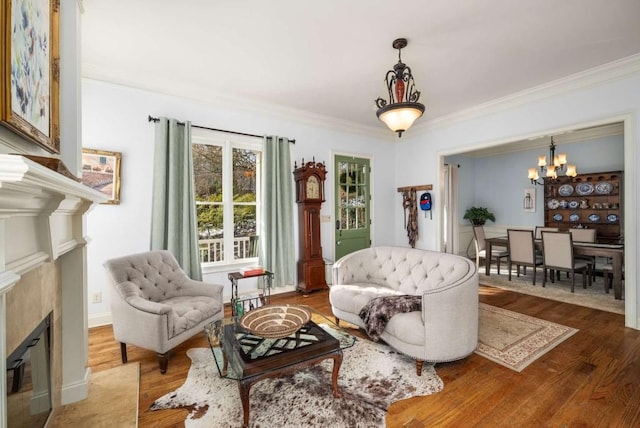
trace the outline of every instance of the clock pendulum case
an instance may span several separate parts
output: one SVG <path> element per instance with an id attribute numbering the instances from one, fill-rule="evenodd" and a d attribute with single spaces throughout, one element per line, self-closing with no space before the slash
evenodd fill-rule
<path id="1" fill-rule="evenodd" d="M 314 161 L 305 163 L 303 158 L 300 168 L 294 163 L 294 175 L 296 194 L 296 201 L 298 205 L 299 238 L 299 254 L 300 258 L 297 265 L 298 279 L 297 289 L 301 291 L 306 292 L 327 288 L 325 276 L 325 265 L 322 253 L 320 230 L 320 215 L 321 205 L 324 200 L 324 183 L 326 175 L 325 165 Z"/>

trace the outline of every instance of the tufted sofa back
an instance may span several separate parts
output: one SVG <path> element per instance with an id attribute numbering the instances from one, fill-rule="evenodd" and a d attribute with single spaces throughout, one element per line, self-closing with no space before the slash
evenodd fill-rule
<path id="1" fill-rule="evenodd" d="M 157 250 L 109 260 L 105 263 L 105 267 L 111 276 L 117 291 L 125 298 L 134 295 L 155 302 L 160 302 L 169 298 L 179 296 L 182 284 L 189 279 L 179 265 L 171 252 L 164 250 Z"/>
<path id="2" fill-rule="evenodd" d="M 357 251 L 342 258 L 335 263 L 333 269 L 333 284 L 353 284 L 364 283 L 386 286 L 406 294 L 417 295 L 425 291 L 448 287 L 454 285 L 476 273 L 475 264 L 470 260 L 460 256 L 433 251 L 401 247 L 373 247 Z"/>

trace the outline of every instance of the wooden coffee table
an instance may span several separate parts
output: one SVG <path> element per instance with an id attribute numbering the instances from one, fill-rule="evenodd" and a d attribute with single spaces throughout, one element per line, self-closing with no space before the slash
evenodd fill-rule
<path id="1" fill-rule="evenodd" d="M 267 339 L 249 333 L 240 326 L 238 317 L 227 318 L 208 324 L 205 329 L 220 376 L 237 380 L 243 408 L 243 426 L 247 428 L 249 421 L 249 395 L 251 387 L 257 382 L 263 379 L 282 376 L 314 365 L 326 359 L 333 359 L 332 384 L 334 398 L 340 398 L 341 394 L 337 381 L 342 359 L 342 350 L 354 345 L 356 338 L 338 326 L 331 320 L 310 307 L 304 306 L 311 314 L 311 320 L 297 332 L 284 338 L 276 339 Z"/>

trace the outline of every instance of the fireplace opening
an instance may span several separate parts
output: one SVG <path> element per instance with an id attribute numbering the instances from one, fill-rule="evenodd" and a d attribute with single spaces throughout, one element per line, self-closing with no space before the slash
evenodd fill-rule
<path id="1" fill-rule="evenodd" d="M 52 314 L 50 313 L 18 347 L 7 359 L 7 420 L 9 428 L 35 427 L 39 428 L 44 427 L 52 409 L 50 353 L 51 345 L 51 324 Z"/>

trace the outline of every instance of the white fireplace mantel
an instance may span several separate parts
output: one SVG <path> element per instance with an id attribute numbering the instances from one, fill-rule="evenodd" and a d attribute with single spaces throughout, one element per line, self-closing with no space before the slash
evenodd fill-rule
<path id="1" fill-rule="evenodd" d="M 62 404 L 86 398 L 89 370 L 86 366 L 88 349 L 87 340 L 86 293 L 86 241 L 83 228 L 83 216 L 94 204 L 108 201 L 105 195 L 61 174 L 19 155 L 0 155 L 0 416 L 0 428 L 6 427 L 6 393 L 7 325 L 11 320 L 7 319 L 7 294 L 19 282 L 21 275 L 48 262 L 60 262 L 61 281 L 63 285 L 62 298 Z"/>

